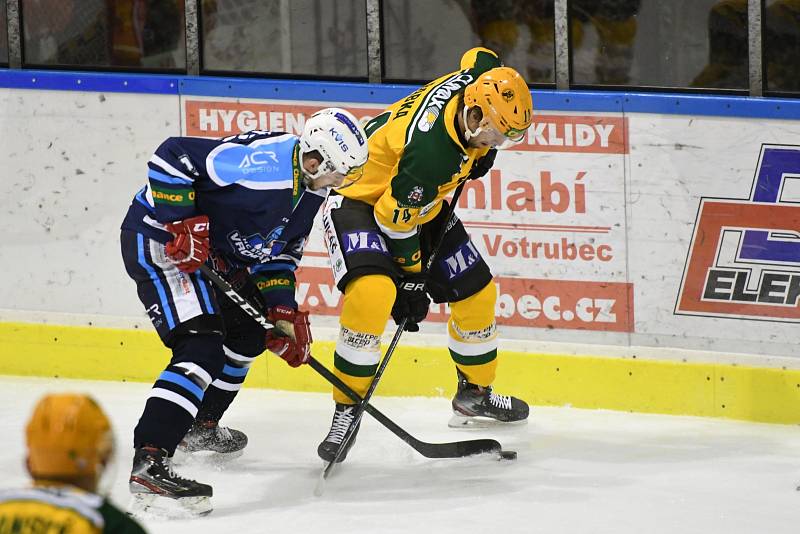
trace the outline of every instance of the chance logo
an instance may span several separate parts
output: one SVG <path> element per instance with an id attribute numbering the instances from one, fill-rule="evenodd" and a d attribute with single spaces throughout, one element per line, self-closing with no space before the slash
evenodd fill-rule
<path id="1" fill-rule="evenodd" d="M 675 312 L 677 314 L 756 319 L 769 321 L 800 322 L 800 205 L 800 146 L 763 145 L 749 199 L 702 199 Z"/>

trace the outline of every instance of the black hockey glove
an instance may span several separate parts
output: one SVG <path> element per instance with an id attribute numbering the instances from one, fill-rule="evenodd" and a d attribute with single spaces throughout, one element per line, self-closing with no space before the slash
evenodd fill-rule
<path id="1" fill-rule="evenodd" d="M 467 178 L 468 180 L 478 179 L 486 175 L 493 166 L 497 153 L 497 149 L 490 149 L 486 154 L 475 162 Z"/>
<path id="2" fill-rule="evenodd" d="M 410 273 L 405 275 L 397 280 L 397 296 L 391 314 L 396 324 L 399 325 L 404 318 L 408 318 L 404 330 L 410 332 L 415 332 L 419 331 L 418 323 L 422 322 L 427 315 L 430 303 L 426 288 L 426 276 L 419 274 L 414 274 Z"/>

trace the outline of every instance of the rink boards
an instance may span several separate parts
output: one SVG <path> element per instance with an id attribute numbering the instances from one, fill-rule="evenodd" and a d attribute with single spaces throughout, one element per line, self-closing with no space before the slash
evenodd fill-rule
<path id="1" fill-rule="evenodd" d="M 533 91 L 535 119 L 523 142 L 498 156 L 494 169 L 482 180 L 468 184 L 457 212 L 496 275 L 502 359 L 498 382 L 533 403 L 716 416 L 772 422 L 800 422 L 800 361 L 795 352 L 800 307 L 800 105 L 797 101 L 654 94 Z M 149 329 L 118 255 L 118 227 L 131 198 L 145 181 L 145 162 L 158 144 L 169 135 L 223 136 L 254 128 L 300 132 L 306 116 L 323 106 L 339 105 L 366 119 L 412 90 L 403 86 L 0 70 L 0 112 L 8 186 L 2 192 L 1 222 L 14 230 L 0 249 L 5 275 L 0 290 L 0 373 L 151 380 L 169 357 Z M 379 390 L 386 395 L 448 395 L 454 387 L 453 370 L 439 336 L 448 310 L 434 307 L 423 339 L 407 335 Z M 314 326 L 333 327 L 339 306 L 319 227 L 308 244 L 298 295 L 301 306 L 312 310 Z M 307 370 L 291 371 L 278 361 L 256 369 L 248 384 L 322 392 L 327 386 Z M 326 362 L 332 347 L 330 334 L 314 350 Z"/>

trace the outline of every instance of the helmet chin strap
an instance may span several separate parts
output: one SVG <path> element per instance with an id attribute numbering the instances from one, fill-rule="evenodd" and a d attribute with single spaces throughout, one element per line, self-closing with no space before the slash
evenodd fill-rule
<path id="1" fill-rule="evenodd" d="M 313 180 L 317 178 L 322 175 L 323 164 L 325 160 L 320 161 L 316 171 L 312 173 L 306 170 L 305 166 L 303 163 L 306 152 L 301 147 L 300 151 L 300 155 L 301 167 L 304 178 L 304 183 L 308 186 L 309 180 Z"/>
<path id="2" fill-rule="evenodd" d="M 469 129 L 468 120 L 468 113 L 471 108 L 467 108 L 465 105 L 462 112 L 465 131 L 464 134 L 466 140 L 469 141 L 474 137 L 476 137 L 481 134 L 484 130 L 484 128 L 480 126 L 480 121 L 478 127 L 474 131 Z"/>
<path id="3" fill-rule="evenodd" d="M 303 183 L 307 189 L 314 191 L 320 189 L 324 187 L 334 187 L 330 185 L 321 185 L 317 183 L 318 179 L 327 174 L 328 173 L 321 173 L 318 168 L 318 171 L 312 174 L 304 171 L 302 176 L 303 178 Z M 345 187 L 348 185 L 352 185 L 352 183 L 348 183 L 350 184 L 343 185 L 335 188 L 337 189 Z"/>

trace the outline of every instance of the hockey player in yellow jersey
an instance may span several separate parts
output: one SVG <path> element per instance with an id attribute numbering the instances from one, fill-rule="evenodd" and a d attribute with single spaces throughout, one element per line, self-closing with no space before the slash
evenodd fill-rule
<path id="1" fill-rule="evenodd" d="M 114 444 L 110 423 L 100 407 L 89 396 L 77 394 L 51 394 L 44 397 L 38 402 L 26 429 L 28 454 L 26 464 L 33 481 L 32 488 L 0 491 L 0 534 L 48 532 L 68 534 L 95 534 L 104 533 L 141 534 L 145 532 L 139 524 L 104 498 L 97 494 L 99 482 L 114 453 Z"/>
<path id="2" fill-rule="evenodd" d="M 496 54 L 485 48 L 474 48 L 463 54 L 460 69 L 436 79 L 393 104 L 366 125 L 370 155 L 361 179 L 328 198 L 322 215 L 334 280 L 344 295 L 334 359 L 335 374 L 363 397 L 380 361 L 380 337 L 390 316 L 398 323 L 407 317 L 406 330 L 415 331 L 427 314 L 430 301 L 450 303 L 451 315 L 448 323 L 449 351 L 458 371 L 458 390 L 452 403 L 455 415 L 450 426 L 468 425 L 479 418 L 509 423 L 524 421 L 528 415 L 528 405 L 520 399 L 495 393 L 491 385 L 495 379 L 497 350 L 495 314 L 496 291 L 490 270 L 462 225 L 445 200 L 464 180 L 481 177 L 492 167 L 497 147 L 521 140 L 531 123 L 532 103 L 529 87 L 515 70 L 503 66 Z M 333 394 L 336 406 L 330 431 L 318 448 L 319 457 L 331 462 L 354 415 L 353 402 L 336 388 Z M 431 251 L 441 236 L 441 243 L 429 272 L 422 272 Z"/>

